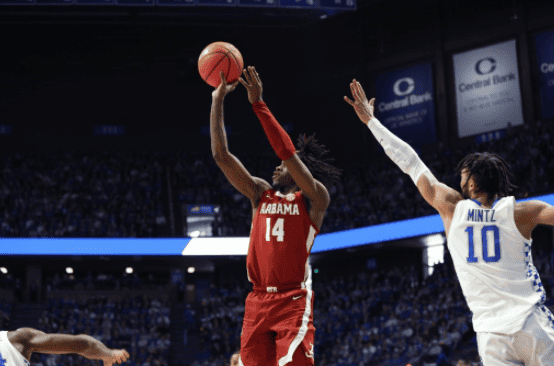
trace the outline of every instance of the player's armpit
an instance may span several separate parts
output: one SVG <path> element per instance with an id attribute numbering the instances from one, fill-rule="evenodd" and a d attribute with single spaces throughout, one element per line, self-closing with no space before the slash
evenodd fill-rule
<path id="1" fill-rule="evenodd" d="M 240 192 L 249 198 L 253 202 L 257 201 L 264 191 L 271 188 L 271 185 L 263 179 L 257 177 L 253 177 L 239 160 L 232 154 L 229 153 L 222 155 L 215 155 L 214 158 L 216 162 L 230 183 Z"/>
<path id="2" fill-rule="evenodd" d="M 454 212 L 456 204 L 463 199 L 460 193 L 437 180 L 435 176 L 430 171 L 426 171 L 418 180 L 417 185 L 418 189 L 426 201 L 441 214 L 445 214 L 451 216 Z"/>

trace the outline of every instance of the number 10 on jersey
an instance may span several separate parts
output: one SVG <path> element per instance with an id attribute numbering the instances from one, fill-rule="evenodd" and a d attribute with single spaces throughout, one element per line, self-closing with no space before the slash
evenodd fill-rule
<path id="1" fill-rule="evenodd" d="M 271 218 L 267 217 L 269 218 L 266 218 L 266 241 L 270 241 L 271 239 L 271 235 L 276 236 L 278 242 L 283 242 L 284 240 L 284 218 L 278 218 L 275 223 L 272 230 L 271 227 Z"/>
<path id="2" fill-rule="evenodd" d="M 481 230 L 482 252 L 484 261 L 488 263 L 493 262 L 498 262 L 501 257 L 499 230 L 497 226 L 491 225 L 493 226 L 484 226 Z M 474 248 L 474 229 L 471 225 L 464 230 L 468 233 L 469 246 L 469 254 L 467 259 L 468 263 L 477 263 L 479 258 L 475 257 Z M 492 232 L 494 236 L 494 257 L 489 256 L 488 249 L 489 241 L 488 243 L 487 232 Z"/>

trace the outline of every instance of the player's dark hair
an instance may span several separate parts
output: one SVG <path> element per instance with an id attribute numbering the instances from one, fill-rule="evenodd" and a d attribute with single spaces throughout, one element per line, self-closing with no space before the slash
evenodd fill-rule
<path id="1" fill-rule="evenodd" d="M 498 154 L 485 152 L 483 153 L 473 153 L 468 155 L 460 161 L 456 169 L 458 174 L 461 174 L 462 170 L 467 169 L 469 174 L 468 181 L 472 176 L 479 191 L 486 193 L 489 201 L 493 201 L 496 196 L 501 197 L 507 196 L 510 191 L 518 187 L 511 183 L 509 179 L 511 175 L 508 164 Z"/>
<path id="2" fill-rule="evenodd" d="M 297 155 L 310 171 L 315 179 L 319 181 L 328 189 L 340 182 L 341 169 L 338 168 L 330 164 L 335 159 L 324 156 L 329 152 L 324 145 L 318 143 L 315 138 L 315 134 L 307 137 L 305 134 L 301 134 L 298 139 L 296 144 L 297 150 Z"/>

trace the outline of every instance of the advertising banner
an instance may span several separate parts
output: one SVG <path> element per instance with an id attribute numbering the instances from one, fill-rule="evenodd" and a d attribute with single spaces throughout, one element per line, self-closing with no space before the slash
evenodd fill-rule
<path id="1" fill-rule="evenodd" d="M 554 31 L 550 31 L 539 34 L 535 36 L 537 58 L 539 73 L 540 100 L 541 102 L 541 114 L 543 119 L 550 119 L 554 118 Z"/>
<path id="2" fill-rule="evenodd" d="M 375 109 L 376 117 L 393 133 L 413 146 L 420 146 L 424 144 L 436 142 L 435 111 L 432 67 L 430 62 L 412 67 L 394 71 L 379 75 L 375 79 L 376 94 Z"/>
<path id="3" fill-rule="evenodd" d="M 516 47 L 515 39 L 508 41 L 453 55 L 458 126 L 458 134 L 460 138 L 503 129 L 509 125 L 514 126 L 523 125 L 523 119 Z"/>

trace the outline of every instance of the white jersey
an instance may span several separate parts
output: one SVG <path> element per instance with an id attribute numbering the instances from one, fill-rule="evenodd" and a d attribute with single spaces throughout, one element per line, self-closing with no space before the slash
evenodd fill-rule
<path id="1" fill-rule="evenodd" d="M 545 301 L 546 295 L 531 256 L 531 241 L 524 238 L 516 227 L 514 216 L 515 199 L 511 196 L 496 201 L 490 209 L 483 208 L 477 200 L 465 200 L 458 203 L 455 210 L 447 240 L 448 246 L 461 287 L 469 307 L 473 314 L 473 327 L 476 332 L 489 332 L 507 334 L 512 334 L 521 330 L 527 318 L 537 306 Z"/>
<path id="2" fill-rule="evenodd" d="M 0 331 L 0 365 L 5 366 L 26 366 L 31 365 L 23 356 L 9 341 L 7 335 L 8 331 Z"/>

